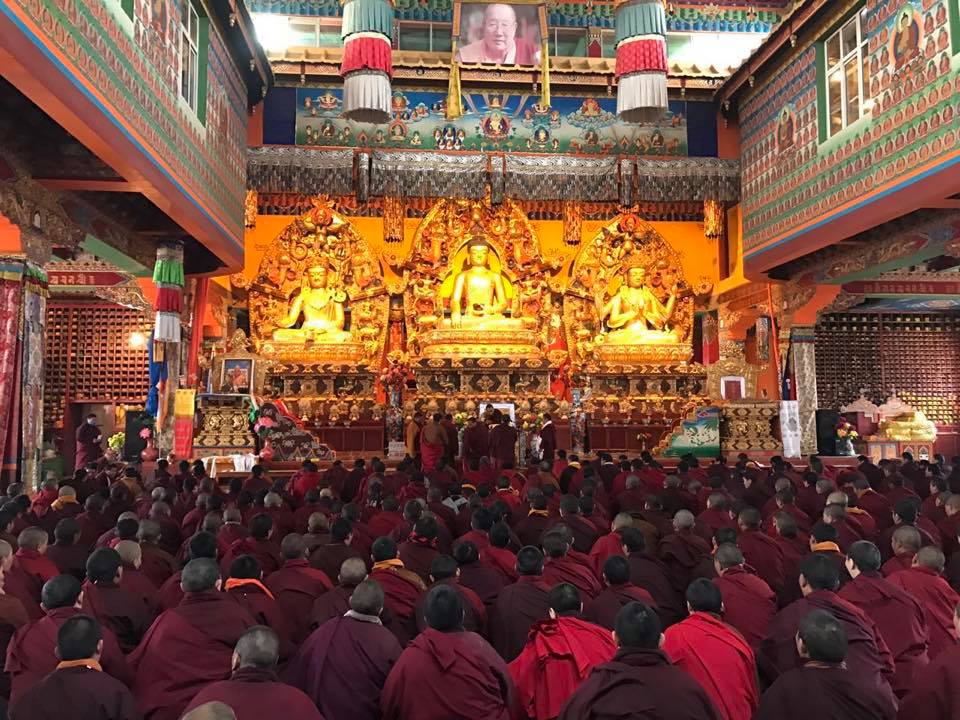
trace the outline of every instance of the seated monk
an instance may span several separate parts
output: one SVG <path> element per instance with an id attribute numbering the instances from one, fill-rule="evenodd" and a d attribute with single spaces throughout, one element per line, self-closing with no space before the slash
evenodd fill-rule
<path id="1" fill-rule="evenodd" d="M 439 585 L 446 585 L 455 589 L 462 597 L 464 612 L 463 626 L 466 631 L 484 635 L 487 623 L 487 610 L 479 595 L 471 589 L 460 583 L 460 569 L 455 559 L 448 555 L 438 555 L 433 559 L 428 577 L 431 584 L 418 600 L 415 612 L 418 631 L 422 632 L 428 627 L 424 613 L 425 603 L 431 589 Z"/>
<path id="2" fill-rule="evenodd" d="M 827 610 L 815 609 L 807 613 L 800 621 L 795 640 L 796 649 L 801 665 L 782 674 L 764 694 L 754 720 L 807 720 L 812 717 L 821 720 L 893 720 L 896 716 L 896 706 L 886 694 L 878 693 L 871 678 L 845 666 L 849 645 L 845 625 Z M 919 718 L 948 717 L 944 715 L 912 714 L 900 717 Z"/>
<path id="3" fill-rule="evenodd" d="M 510 663 L 509 670 L 516 686 L 520 704 L 526 717 L 536 720 L 551 720 L 557 716 L 564 703 L 589 674 L 595 666 L 610 661 L 618 649 L 608 632 L 599 626 L 580 618 L 583 607 L 578 590 L 570 583 L 560 583 L 549 592 L 549 618 L 536 623 L 531 627 L 527 643 L 519 656 Z"/>
<path id="4" fill-rule="evenodd" d="M 216 537 L 210 533 L 200 531 L 189 541 L 186 560 L 188 562 L 200 558 L 217 559 L 217 544 Z M 182 572 L 178 571 L 172 575 L 168 579 L 161 587 L 159 593 L 159 602 L 161 609 L 167 610 L 177 607 L 185 596 L 181 586 Z"/>
<path id="5" fill-rule="evenodd" d="M 594 562 L 595 567 L 599 574 L 608 558 L 618 555 L 623 556 L 621 530 L 633 526 L 633 518 L 628 512 L 621 512 L 616 515 L 610 525 L 610 533 L 600 536 L 593 545 L 589 553 Z"/>
<path id="6" fill-rule="evenodd" d="M 682 594 L 693 578 L 697 567 L 705 558 L 709 558 L 711 548 L 708 542 L 694 533 L 695 517 L 689 510 L 678 510 L 675 515 L 673 521 L 674 532 L 666 536 L 660 541 L 659 554 L 670 573 L 671 580 L 678 595 Z"/>
<path id="7" fill-rule="evenodd" d="M 64 622 L 57 632 L 55 660 L 59 660 L 56 669 L 20 697 L 9 713 L 10 720 L 58 720 L 66 716 L 79 720 L 139 720 L 142 716 L 128 687 L 101 669 L 100 661 L 103 650 L 103 638 L 99 623 L 87 615 L 77 615 Z"/>
<path id="8" fill-rule="evenodd" d="M 13 563 L 5 579 L 5 591 L 17 597 L 23 604 L 32 620 L 43 618 L 43 611 L 40 606 L 42 586 L 49 580 L 60 574 L 59 568 L 46 556 L 48 544 L 48 533 L 40 527 L 29 527 L 21 531 L 17 539 L 18 549 L 15 554 Z"/>
<path id="9" fill-rule="evenodd" d="M 232 674 L 228 679 L 212 683 L 198 693 L 186 708 L 187 712 L 208 702 L 219 701 L 233 708 L 238 720 L 258 720 L 273 715 L 281 708 L 284 717 L 290 720 L 324 720 L 311 699 L 300 690 L 280 680 L 277 673 L 281 641 L 273 630 L 264 626 L 256 626 L 243 633 L 237 642 L 231 661 Z"/>
<path id="10" fill-rule="evenodd" d="M 132 541 L 122 541 L 114 548 L 120 556 L 123 570 L 120 582 L 120 587 L 129 593 L 139 601 L 146 610 L 148 619 L 148 628 L 159 613 L 159 606 L 157 600 L 158 587 L 141 571 L 142 561 L 142 553 L 140 545 Z"/>
<path id="11" fill-rule="evenodd" d="M 631 602 L 619 612 L 615 623 L 614 640 L 619 648 L 612 660 L 598 666 L 573 694 L 561 710 L 558 720 L 593 720 L 603 718 L 629 718 L 641 713 L 646 716 L 668 718 L 672 720 L 719 720 L 720 716 L 704 689 L 683 670 L 673 665 L 661 647 L 663 640 L 660 621 L 655 611 L 640 602 Z"/>
<path id="12" fill-rule="evenodd" d="M 264 581 L 266 588 L 274 595 L 279 610 L 291 626 L 293 644 L 298 645 L 308 636 L 310 629 L 310 615 L 315 599 L 332 589 L 333 585 L 329 578 L 321 571 L 310 567 L 306 557 L 306 546 L 301 535 L 293 533 L 286 536 L 281 543 L 281 552 L 284 558 L 284 565 Z"/>
<path id="13" fill-rule="evenodd" d="M 951 648 L 943 652 L 919 674 L 909 692 L 900 703 L 898 718 L 902 720 L 914 720 L 920 718 L 951 718 L 960 717 L 960 695 L 955 691 L 960 684 L 960 644 L 954 644 Z M 955 631 L 960 638 L 960 604 L 954 610 L 953 621 Z"/>
<path id="14" fill-rule="evenodd" d="M 288 681 L 306 693 L 326 718 L 346 717 L 355 720 L 380 720 L 380 696 L 388 675 L 402 651 L 394 635 L 384 627 L 380 619 L 384 604 L 383 590 L 374 580 L 358 583 L 349 597 L 349 608 L 345 613 L 326 622 L 306 640 L 290 667 Z M 348 560 L 345 565 L 356 561 Z"/>
<path id="15" fill-rule="evenodd" d="M 424 612 L 429 627 L 414 639 L 400 656 L 388 677 L 381 696 L 382 720 L 510 720 L 515 701 L 515 689 L 506 664 L 481 636 L 464 630 L 462 624 L 464 612 L 461 596 L 454 588 L 441 585 L 432 589 L 427 597 Z"/>
<path id="16" fill-rule="evenodd" d="M 402 561 L 397 557 L 397 545 L 392 539 L 380 537 L 374 542 L 372 549 L 373 568 L 370 573 L 369 578 L 378 582 L 384 590 L 386 607 L 391 611 L 391 622 L 386 626 L 396 635 L 401 646 L 405 646 L 417 633 L 415 614 L 416 602 L 426 587 L 422 579 L 415 573 L 405 568 Z"/>
<path id="17" fill-rule="evenodd" d="M 429 581 L 431 564 L 438 555 L 438 524 L 436 518 L 422 516 L 417 519 L 409 536 L 398 548 L 398 556 L 406 568 L 414 572 L 422 578 L 425 583 Z"/>
<path id="18" fill-rule="evenodd" d="M 660 617 L 662 626 L 666 627 L 682 619 L 685 615 L 681 602 L 670 581 L 667 568 L 659 559 L 645 551 L 646 543 L 643 533 L 635 528 L 630 527 L 622 529 L 623 548 L 630 567 L 630 583 L 649 592 L 656 602 L 656 611 Z"/>
<path id="19" fill-rule="evenodd" d="M 310 628 L 314 630 L 330 620 L 341 616 L 350 609 L 349 602 L 351 595 L 359 584 L 367 577 L 367 569 L 365 563 L 359 558 L 348 558 L 342 564 L 337 577 L 337 585 L 327 592 L 321 595 L 314 602 L 309 618 Z"/>
<path id="20" fill-rule="evenodd" d="M 722 615 L 722 620 L 742 634 L 752 648 L 757 648 L 766 635 L 769 624 L 777 612 L 777 596 L 763 580 L 749 569 L 739 548 L 731 543 L 724 543 L 718 546 L 714 554 L 714 562 L 717 576 L 713 581 L 722 594 L 724 609 Z"/>
<path id="21" fill-rule="evenodd" d="M 117 551 L 109 548 L 101 548 L 93 552 L 87 561 L 87 580 L 83 586 L 83 602 L 80 609 L 114 632 L 123 651 L 129 653 L 138 646 L 152 620 L 144 603 L 134 595 L 120 587 L 123 571 L 121 557 Z"/>
<path id="22" fill-rule="evenodd" d="M 847 553 L 846 566 L 852 578 L 838 593 L 840 597 L 854 605 L 874 621 L 893 657 L 895 672 L 891 680 L 891 686 L 898 697 L 905 695 L 922 675 L 930 660 L 928 652 L 929 634 L 926 618 L 920 603 L 906 591 L 881 576 L 880 572 L 881 554 L 873 542 L 859 541 L 852 544 Z"/>
<path id="23" fill-rule="evenodd" d="M 285 661 L 292 653 L 290 618 L 282 611 L 274 596 L 262 582 L 262 571 L 255 557 L 248 555 L 241 555 L 231 564 L 228 578 L 224 582 L 224 593 L 231 597 L 253 617 L 257 624 L 269 627 L 277 633 L 280 639 L 281 659 Z"/>
<path id="24" fill-rule="evenodd" d="M 162 613 L 150 628 L 139 647 L 130 657 L 136 672 L 135 695 L 146 718 L 153 720 L 177 720 L 195 695 L 206 686 L 230 677 L 234 647 L 245 631 L 256 624 L 249 612 L 225 593 L 220 592 L 221 584 L 219 569 L 215 560 L 200 557 L 190 561 L 183 570 L 180 582 L 185 596 L 178 606 Z"/>
<path id="25" fill-rule="evenodd" d="M 156 521 L 145 520 L 140 523 L 137 536 L 141 547 L 142 563 L 141 568 L 144 573 L 158 588 L 162 587 L 176 571 L 175 561 L 172 555 L 160 546 L 162 539 L 162 528 Z"/>
<path id="26" fill-rule="evenodd" d="M 689 617 L 665 630 L 662 648 L 676 665 L 685 671 L 700 684 L 710 697 L 722 718 L 726 720 L 750 720 L 758 705 L 760 697 L 754 653 L 742 635 L 721 620 L 724 609 L 724 602 L 719 588 L 708 579 L 699 578 L 690 583 L 686 595 Z"/>
<path id="27" fill-rule="evenodd" d="M 546 558 L 543 575 L 546 583 L 551 586 L 563 582 L 569 582 L 579 589 L 583 598 L 593 599 L 602 591 L 602 587 L 593 571 L 586 566 L 572 559 L 570 555 L 570 545 L 564 533 L 555 528 L 546 533 L 542 541 L 542 545 Z"/>
<path id="28" fill-rule="evenodd" d="M 59 521 L 54 529 L 55 542 L 47 548 L 47 556 L 57 567 L 61 574 L 71 574 L 82 582 L 86 576 L 86 561 L 90 549 L 79 544 L 81 529 L 75 518 L 69 517 Z"/>
<path id="29" fill-rule="evenodd" d="M 214 701 L 202 704 L 182 716 L 181 720 L 237 720 L 237 716 L 231 707 L 221 702 Z"/>
<path id="30" fill-rule="evenodd" d="M 343 562 L 349 558 L 359 558 L 366 563 L 367 559 L 352 545 L 353 537 L 353 531 L 351 523 L 343 518 L 339 518 L 330 525 L 330 542 L 315 548 L 310 556 L 310 566 L 323 571 L 329 578 L 337 575 Z"/>
<path id="31" fill-rule="evenodd" d="M 3 592 L 3 577 L 13 563 L 13 549 L 5 540 L 0 540 L 0 658 L 5 658 L 11 640 L 15 632 L 29 622 L 25 609 L 19 599 Z M 0 671 L 0 698 L 8 699 L 10 695 L 10 675 L 5 671 Z"/>
<path id="32" fill-rule="evenodd" d="M 605 561 L 602 572 L 606 588 L 585 607 L 584 619 L 613 631 L 616 617 L 622 607 L 631 602 L 642 602 L 656 611 L 656 603 L 650 593 L 630 583 L 630 564 L 626 557 L 616 554 Z"/>
<path id="33" fill-rule="evenodd" d="M 482 560 L 478 548 L 473 542 L 461 539 L 454 545 L 453 555 L 459 567 L 460 583 L 464 586 L 473 590 L 486 607 L 490 607 L 496 600 L 501 590 L 509 584 L 509 580 L 498 570 Z"/>
<path id="34" fill-rule="evenodd" d="M 255 557 L 266 577 L 283 565 L 279 546 L 272 540 L 274 528 L 274 521 L 268 513 L 258 513 L 252 517 L 249 523 L 250 536 L 239 540 L 232 544 L 221 560 L 221 569 L 223 576 L 227 575 L 230 567 L 234 560 L 242 555 L 249 555 Z"/>
<path id="35" fill-rule="evenodd" d="M 917 552 L 911 568 L 893 574 L 888 577 L 889 582 L 905 591 L 918 601 L 923 609 L 929 634 L 929 644 L 928 651 L 930 659 L 934 660 L 943 652 L 953 647 L 956 642 L 953 625 L 953 611 L 960 601 L 960 597 L 950 586 L 942 576 L 945 565 L 945 559 L 941 550 L 934 546 L 926 546 Z"/>
<path id="36" fill-rule="evenodd" d="M 903 525 L 895 528 L 890 538 L 890 546 L 894 556 L 885 561 L 881 568 L 881 573 L 887 578 L 897 572 L 911 568 L 916 554 L 922 547 L 922 538 L 917 528 L 911 525 Z"/>
<path id="37" fill-rule="evenodd" d="M 51 651 L 56 645 L 57 634 L 66 621 L 79 615 L 79 606 L 82 602 L 82 590 L 80 582 L 72 576 L 60 575 L 44 584 L 40 601 L 46 613 L 45 617 L 22 627 L 15 633 L 8 646 L 5 669 L 11 679 L 10 703 L 14 706 L 21 696 L 57 668 L 57 658 Z M 128 687 L 133 685 L 133 674 L 117 643 L 116 637 L 108 629 L 102 628 L 103 646 L 100 661 L 103 670 Z"/>
<path id="38" fill-rule="evenodd" d="M 776 594 L 783 591 L 786 579 L 782 551 L 778 543 L 762 531 L 762 519 L 759 511 L 753 508 L 745 508 L 738 516 L 739 535 L 738 544 L 748 565 L 756 569 L 757 573 Z"/>
<path id="39" fill-rule="evenodd" d="M 531 625 L 548 617 L 550 587 L 542 579 L 544 559 L 540 550 L 533 546 L 525 546 L 518 552 L 516 566 L 518 580 L 500 591 L 490 610 L 489 636 L 492 645 L 507 662 L 511 661 L 523 650 Z"/>

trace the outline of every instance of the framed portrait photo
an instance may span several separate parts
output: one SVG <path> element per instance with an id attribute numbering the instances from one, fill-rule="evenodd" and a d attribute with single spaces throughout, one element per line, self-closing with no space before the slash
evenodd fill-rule
<path id="1" fill-rule="evenodd" d="M 224 358 L 222 365 L 220 384 L 220 392 L 234 394 L 250 394 L 253 382 L 254 360 L 245 358 Z"/>
<path id="2" fill-rule="evenodd" d="M 457 44 L 455 59 L 463 65 L 482 65 L 540 67 L 543 61 L 542 52 L 543 43 L 547 36 L 545 4 L 538 2 L 457 2 L 454 7 L 453 34 Z"/>

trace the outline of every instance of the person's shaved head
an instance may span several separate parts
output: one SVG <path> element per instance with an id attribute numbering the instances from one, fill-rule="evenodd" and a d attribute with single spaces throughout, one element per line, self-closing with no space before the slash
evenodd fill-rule
<path id="1" fill-rule="evenodd" d="M 742 565 L 745 561 L 742 552 L 738 546 L 729 543 L 725 543 L 718 546 L 715 555 L 715 560 L 721 569 L 726 569 Z"/>
<path id="2" fill-rule="evenodd" d="M 281 543 L 281 552 L 284 558 L 288 560 L 296 560 L 304 557 L 306 553 L 306 545 L 301 535 L 295 533 L 291 533 L 284 537 Z"/>
<path id="3" fill-rule="evenodd" d="M 276 667 L 279 658 L 280 642 L 277 633 L 272 629 L 266 626 L 258 625 L 247 630 L 237 642 L 234 652 L 234 669 L 250 667 L 260 669 L 272 669 Z"/>
<path id="4" fill-rule="evenodd" d="M 835 504 L 842 505 L 845 509 L 849 502 L 849 496 L 845 492 L 839 491 L 829 493 L 826 505 Z"/>
<path id="5" fill-rule="evenodd" d="M 917 528 L 911 525 L 906 525 L 895 528 L 891 541 L 894 549 L 900 549 L 897 554 L 904 555 L 909 553 L 914 554 L 920 550 L 922 543 L 922 538 Z"/>
<path id="6" fill-rule="evenodd" d="M 6 541 L 0 539 L 0 561 L 5 560 L 13 555 L 13 549 L 11 545 Z"/>
<path id="7" fill-rule="evenodd" d="M 215 560 L 208 558 L 199 558 L 191 560 L 184 568 L 181 577 L 181 587 L 184 593 L 197 593 L 215 590 L 220 579 L 220 573 L 219 568 Z"/>
<path id="8" fill-rule="evenodd" d="M 353 557 L 345 560 L 341 565 L 339 573 L 339 582 L 341 585 L 354 586 L 364 581 L 367 576 L 367 570 L 364 561 L 360 558 Z"/>
<path id="9" fill-rule="evenodd" d="M 673 524 L 674 528 L 678 530 L 689 530 L 693 528 L 695 523 L 695 517 L 689 510 L 680 510 L 674 515 Z"/>
<path id="10" fill-rule="evenodd" d="M 938 548 L 934 546 L 927 546 L 920 549 L 915 555 L 914 562 L 915 566 L 928 568 L 938 573 L 942 573 L 945 565 L 945 557 L 943 552 Z"/>
<path id="11" fill-rule="evenodd" d="M 39 527 L 28 527 L 19 534 L 17 541 L 19 548 L 36 551 L 46 547 L 48 543 L 48 536 L 47 531 Z"/>
<path id="12" fill-rule="evenodd" d="M 212 701 L 203 704 L 184 714 L 180 720 L 237 720 L 237 716 L 231 707 L 222 702 L 216 701 Z"/>
<path id="13" fill-rule="evenodd" d="M 372 580 L 363 580 L 354 590 L 349 600 L 350 609 L 357 613 L 372 616 L 379 616 L 383 609 L 384 603 L 384 593 L 380 584 Z"/>
<path id="14" fill-rule="evenodd" d="M 59 575 L 48 580 L 43 586 L 41 593 L 41 603 L 44 609 L 48 611 L 59 608 L 74 606 L 80 596 L 82 588 L 80 581 L 70 575 Z"/>
<path id="15" fill-rule="evenodd" d="M 118 543 L 114 548 L 119 555 L 124 565 L 131 567 L 139 567 L 142 561 L 142 553 L 140 545 L 133 541 L 125 540 Z"/>

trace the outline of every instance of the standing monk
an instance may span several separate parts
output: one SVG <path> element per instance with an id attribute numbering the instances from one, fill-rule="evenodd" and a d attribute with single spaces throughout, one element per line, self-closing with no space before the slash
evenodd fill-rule
<path id="1" fill-rule="evenodd" d="M 221 584 L 219 569 L 214 559 L 201 558 L 190 561 L 182 572 L 181 581 L 184 597 L 178 606 L 162 613 L 150 628 L 139 647 L 130 657 L 136 673 L 135 694 L 147 720 L 177 720 L 196 693 L 211 683 L 227 679 L 230 675 L 234 647 L 244 632 L 256 624 L 250 614 L 227 594 L 220 592 Z"/>
<path id="2" fill-rule="evenodd" d="M 462 455 L 465 465 L 479 462 L 480 458 L 487 455 L 489 447 L 489 432 L 486 424 L 478 421 L 475 416 L 470 416 L 467 421 L 467 425 L 464 431 L 462 442 Z"/>
<path id="3" fill-rule="evenodd" d="M 515 689 L 506 665 L 489 644 L 477 634 L 464 631 L 462 626 L 463 610 L 461 595 L 453 588 L 440 584 L 431 590 L 426 601 L 424 613 L 429 627 L 415 639 L 401 655 L 386 681 L 381 699 L 383 720 L 509 720 L 515 700 Z"/>
<path id="4" fill-rule="evenodd" d="M 719 588 L 709 580 L 699 577 L 688 586 L 686 595 L 689 617 L 666 630 L 662 647 L 674 664 L 689 673 L 706 690 L 723 720 L 750 720 L 759 703 L 759 690 L 757 684 L 754 653 L 743 637 L 720 619 L 724 605 Z"/>
<path id="5" fill-rule="evenodd" d="M 423 424 L 423 415 L 419 412 L 409 419 L 408 417 L 404 430 L 405 443 L 407 455 L 411 458 L 416 458 L 420 452 L 420 446 L 419 448 L 421 428 Z"/>
<path id="6" fill-rule="evenodd" d="M 98 417 L 94 414 L 89 414 L 82 425 L 76 430 L 75 468 L 83 468 L 90 462 L 95 462 L 103 456 L 103 451 L 101 446 L 102 434 L 96 423 Z"/>
<path id="7" fill-rule="evenodd" d="M 517 429 L 510 424 L 510 418 L 508 414 L 502 414 L 497 425 L 494 425 L 489 434 L 489 455 L 495 468 L 499 469 L 512 465 L 515 461 L 515 448 L 518 437 Z"/>
<path id="8" fill-rule="evenodd" d="M 446 431 L 441 423 L 442 415 L 435 412 L 430 421 L 426 423 L 421 431 L 419 440 L 422 472 L 427 473 L 433 472 L 438 462 L 445 454 L 448 442 Z"/>
<path id="9" fill-rule="evenodd" d="M 539 433 L 540 441 L 540 455 L 541 461 L 550 463 L 552 468 L 557 448 L 556 428 L 552 421 L 551 415 L 544 413 L 544 421 Z"/>

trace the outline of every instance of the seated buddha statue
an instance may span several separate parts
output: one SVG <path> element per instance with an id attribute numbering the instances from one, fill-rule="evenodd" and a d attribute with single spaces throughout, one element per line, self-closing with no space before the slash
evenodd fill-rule
<path id="1" fill-rule="evenodd" d="M 273 341 L 284 342 L 302 342 L 337 343 L 350 340 L 351 336 L 350 332 L 344 330 L 344 303 L 347 297 L 342 290 L 328 287 L 330 274 L 326 266 L 318 265 L 307 269 L 307 283 L 291 302 L 288 313 L 279 323 L 279 328 L 272 333 Z M 302 315 L 303 321 L 299 328 L 294 327 Z"/>
<path id="2" fill-rule="evenodd" d="M 668 328 L 677 298 L 677 286 L 673 287 L 665 304 L 658 299 L 646 284 L 646 269 L 638 266 L 628 269 L 623 283 L 617 292 L 602 309 L 601 316 L 608 330 L 604 342 L 619 345 L 669 344 L 678 342 L 677 334 Z"/>
<path id="3" fill-rule="evenodd" d="M 508 306 L 508 302 L 503 275 L 489 268 L 490 247 L 484 240 L 474 240 L 468 246 L 467 260 L 462 271 L 455 276 L 450 303 L 451 314 L 449 324 L 452 328 L 491 329 L 518 329 L 524 327 L 521 319 L 507 317 L 504 312 Z"/>

